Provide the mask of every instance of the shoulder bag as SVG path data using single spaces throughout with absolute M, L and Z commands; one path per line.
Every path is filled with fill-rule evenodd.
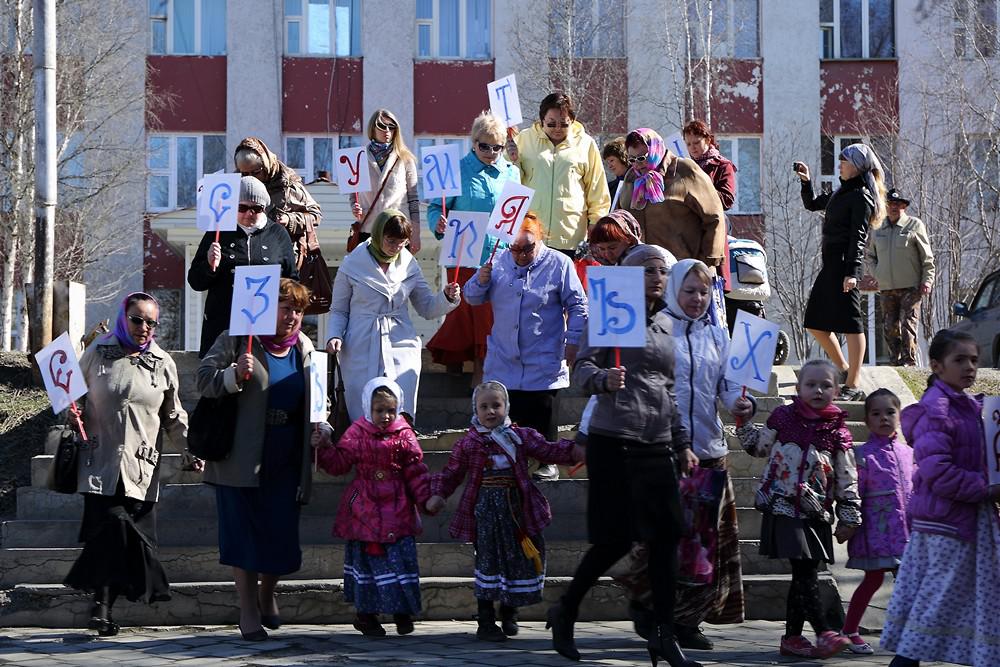
M 54 455 L 48 471 L 47 486 L 50 490 L 67 494 L 73 494 L 77 492 L 79 459 L 81 447 L 85 446 L 78 435 L 69 425 L 57 425 L 51 427 L 47 435 L 47 444 L 46 451 L 51 451 L 54 443 Z
M 351 232 L 347 242 L 346 250 L 349 254 L 352 251 L 359 245 L 361 241 L 360 237 L 361 231 L 371 212 L 372 208 L 369 208 L 362 220 L 351 224 Z M 397 155 L 393 163 L 383 179 L 373 199 L 373 203 L 377 201 L 382 193 L 392 173 L 399 161 L 399 156 Z
M 338 355 L 334 355 L 332 367 L 329 372 L 327 387 L 332 388 L 331 407 L 329 423 L 333 430 L 332 443 L 336 444 L 349 427 L 351 422 L 347 409 L 344 384 Z
M 303 257 L 303 263 L 299 270 L 299 282 L 310 289 L 310 302 L 305 310 L 305 314 L 323 314 L 329 312 L 332 302 L 332 281 L 328 266 L 322 254 L 315 229 L 312 223 L 308 221 L 306 236 L 307 250 Z

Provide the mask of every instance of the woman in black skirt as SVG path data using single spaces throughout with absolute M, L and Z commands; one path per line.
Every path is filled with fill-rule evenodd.
M 847 400 L 863 400 L 865 395 L 858 387 L 860 369 L 865 353 L 865 324 L 858 287 L 867 241 L 868 227 L 879 228 L 886 214 L 883 170 L 875 151 L 864 143 L 848 145 L 839 155 L 840 187 L 831 194 L 813 195 L 808 166 L 801 162 L 794 162 L 794 168 L 802 183 L 801 197 L 806 210 L 825 211 L 822 233 L 822 265 L 810 293 L 804 319 L 804 326 L 816 339 L 840 372 L 841 396 Z M 846 334 L 849 360 L 844 359 L 836 333 Z
M 588 530 L 591 547 L 584 556 L 565 595 L 548 612 L 548 627 L 552 628 L 554 649 L 571 660 L 581 659 L 573 638 L 573 629 L 581 599 L 604 572 L 629 551 L 634 540 L 647 543 L 650 552 L 649 571 L 657 628 L 646 644 L 654 666 L 661 656 L 673 667 L 700 667 L 698 662 L 687 661 L 673 637 L 673 606 L 676 592 L 677 548 L 682 522 L 678 485 L 678 468 L 682 474 L 699 461 L 692 452 L 689 434 L 676 417 L 672 325 L 665 312 L 664 292 L 668 276 L 666 252 L 654 245 L 637 245 L 623 261 L 623 265 L 644 267 L 646 313 L 635 313 L 646 334 L 645 348 L 620 348 L 620 365 L 616 365 L 614 349 L 589 345 L 586 332 L 573 370 L 573 382 L 598 398 L 589 425 L 586 459 L 590 476 L 588 490 Z
M 168 581 L 156 554 L 156 506 L 159 488 L 159 460 L 165 437 L 173 440 L 177 451 L 186 448 L 187 416 L 178 398 L 178 376 L 174 360 L 153 341 L 159 307 L 154 297 L 141 292 L 128 295 L 121 305 L 114 330 L 97 341 L 84 354 L 79 364 L 89 390 L 82 403 L 84 428 L 89 438 L 88 447 L 81 451 L 78 473 L 78 491 L 84 495 L 84 510 L 79 539 L 85 547 L 64 581 L 65 585 L 94 594 L 93 606 L 88 626 L 103 636 L 117 635 L 119 627 L 112 618 L 111 608 L 119 595 L 149 603 L 170 600 Z

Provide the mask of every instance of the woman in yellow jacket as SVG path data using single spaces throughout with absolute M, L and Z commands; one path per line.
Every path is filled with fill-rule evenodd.
M 546 246 L 562 251 L 571 256 L 576 246 L 586 238 L 587 228 L 609 212 L 610 197 L 600 152 L 594 140 L 577 120 L 570 98 L 562 93 L 550 93 L 540 103 L 539 120 L 509 141 L 507 147 L 509 158 L 521 170 L 521 183 L 535 190 L 530 207 L 538 216 L 547 235 Z

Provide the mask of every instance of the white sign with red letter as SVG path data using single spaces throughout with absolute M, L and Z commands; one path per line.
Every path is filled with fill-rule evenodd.
M 77 356 L 68 333 L 66 331 L 35 355 L 35 360 L 40 369 L 46 389 L 52 405 L 53 412 L 57 414 L 70 407 L 72 403 L 85 394 L 87 389 L 78 361 Z
M 505 184 L 490 215 L 489 222 L 487 229 L 489 234 L 508 244 L 513 243 L 519 232 L 533 196 L 534 190 L 508 179 Z
M 1000 396 L 985 396 L 983 406 L 983 416 L 985 431 L 986 456 L 990 485 L 1000 485 Z
M 337 175 L 337 182 L 341 193 L 369 192 L 372 188 L 366 146 L 344 148 L 335 152 L 334 157 Z

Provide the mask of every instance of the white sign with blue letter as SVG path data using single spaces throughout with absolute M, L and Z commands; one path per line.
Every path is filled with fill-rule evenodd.
M 726 359 L 724 377 L 731 382 L 761 392 L 766 392 L 769 386 L 771 373 L 779 332 L 778 325 L 740 310 L 737 315 L 727 361 Z
M 487 236 L 486 229 L 489 222 L 490 214 L 485 212 L 469 212 L 456 210 L 448 212 L 446 229 L 442 240 L 439 262 L 440 266 L 451 267 L 457 266 L 479 268 L 483 246 Z
M 199 185 L 197 196 L 197 211 L 196 220 L 198 229 L 205 232 L 224 231 L 235 231 L 237 227 L 237 212 L 239 201 L 241 175 L 237 173 L 218 173 L 205 175 Z
M 683 136 L 681 132 L 676 132 L 664 138 L 664 143 L 667 148 L 676 155 L 683 158 L 690 158 Z
M 423 199 L 433 200 L 443 197 L 458 196 L 462 194 L 462 186 L 459 162 L 461 158 L 459 146 L 455 143 L 442 145 L 425 147 L 421 151 L 421 162 L 423 189 Z
M 508 128 L 518 126 L 523 120 L 520 105 L 515 75 L 511 74 L 488 84 L 488 93 L 491 113 L 501 119 Z
M 316 351 L 310 355 L 310 408 L 310 423 L 325 422 L 327 418 L 326 411 L 328 367 L 328 354 Z
M 276 331 L 278 303 L 278 293 L 280 278 L 280 265 L 256 265 L 252 266 L 237 266 L 235 272 L 229 331 L 230 336 L 249 335 L 274 335 Z
M 588 344 L 593 347 L 620 347 L 629 348 L 646 347 L 644 267 L 618 267 L 590 266 L 587 270 L 588 294 Z

